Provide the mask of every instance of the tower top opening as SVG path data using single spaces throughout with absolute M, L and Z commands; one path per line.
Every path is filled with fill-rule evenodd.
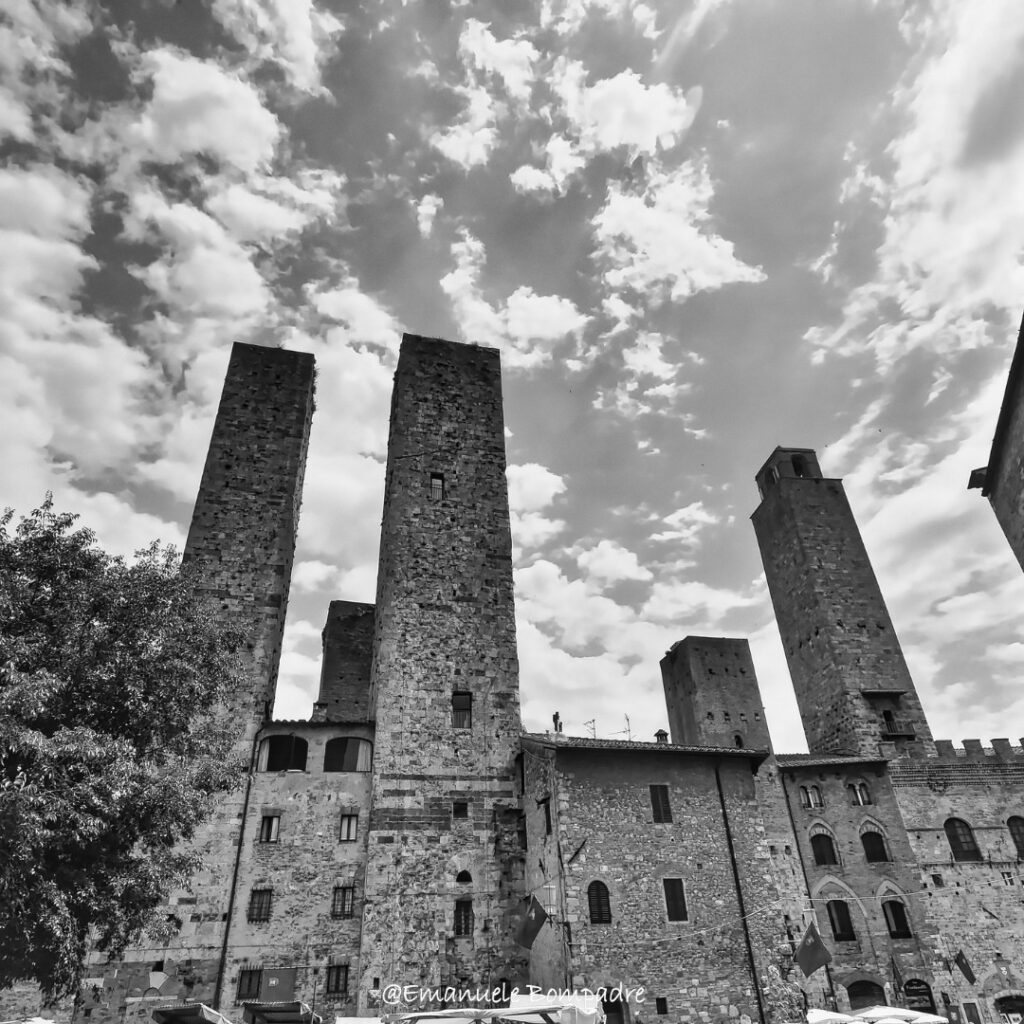
M 755 478 L 762 500 L 780 478 L 822 479 L 823 475 L 819 467 L 816 452 L 811 448 L 780 447 L 776 448 L 772 454 L 756 474 Z

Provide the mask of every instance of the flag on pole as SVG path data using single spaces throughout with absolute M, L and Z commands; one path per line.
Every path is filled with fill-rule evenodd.
M 529 903 L 517 929 L 516 942 L 521 946 L 530 949 L 548 916 L 543 907 L 535 897 L 531 895 Z
M 955 956 L 954 961 L 969 984 L 974 985 L 976 982 L 976 977 L 962 949 Z
M 795 960 L 807 978 L 819 968 L 831 962 L 832 957 L 828 950 L 823 943 L 817 930 L 816 924 L 812 921 L 808 927 L 795 953 Z

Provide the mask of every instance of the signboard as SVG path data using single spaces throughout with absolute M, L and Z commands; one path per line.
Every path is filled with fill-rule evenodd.
M 918 979 L 907 979 L 903 985 L 903 994 L 906 1007 L 913 1010 L 936 1014 L 936 1006 L 930 987 L 925 981 Z

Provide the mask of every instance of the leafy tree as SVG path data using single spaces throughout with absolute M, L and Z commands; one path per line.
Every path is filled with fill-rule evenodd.
M 115 957 L 146 926 L 171 887 L 183 883 L 199 860 L 177 847 L 209 813 L 214 795 L 236 786 L 244 767 L 228 755 L 232 737 L 219 699 L 236 671 L 240 636 L 220 623 L 197 595 L 194 576 L 173 551 L 152 545 L 130 563 L 101 551 L 91 531 L 74 527 L 76 516 L 54 512 L 51 497 L 11 530 L 12 511 L 0 516 L 0 988 L 33 979 L 52 1000 L 76 993 L 88 940 Z

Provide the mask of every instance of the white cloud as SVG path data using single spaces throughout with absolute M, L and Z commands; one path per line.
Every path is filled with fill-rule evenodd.
M 454 91 L 466 101 L 466 106 L 459 121 L 442 131 L 435 132 L 430 138 L 430 143 L 450 160 L 467 170 L 485 163 L 498 140 L 498 134 L 496 125 L 498 114 L 495 102 L 486 88 L 479 86 L 454 86 Z
M 508 466 L 506 473 L 508 479 L 510 508 L 517 512 L 532 512 L 542 510 L 550 505 L 556 496 L 565 492 L 566 488 L 564 478 L 535 463 Z
M 402 335 L 401 327 L 392 315 L 377 300 L 363 292 L 354 278 L 349 278 L 339 286 L 328 289 L 310 291 L 309 297 L 317 311 L 345 326 L 344 337 L 356 344 L 373 344 L 397 351 Z
M 486 24 L 471 18 L 464 23 L 459 42 L 460 55 L 466 63 L 500 78 L 510 97 L 523 104 L 529 101 L 535 76 L 534 66 L 539 56 L 538 51 L 528 40 L 522 39 L 497 40 Z
M 652 534 L 651 539 L 655 541 L 668 541 L 685 546 L 692 546 L 697 542 L 699 535 L 703 530 L 720 522 L 721 518 L 718 514 L 707 508 L 701 500 L 689 504 L 662 518 L 662 522 L 671 529 Z
M 615 541 L 601 540 L 596 546 L 579 551 L 576 555 L 576 562 L 587 578 L 605 584 L 628 580 L 639 581 L 647 581 L 653 579 L 653 574 L 647 569 L 640 565 L 636 554 Z
M 417 224 L 422 238 L 427 238 L 431 236 L 436 215 L 444 206 L 443 200 L 439 195 L 429 194 L 422 198 L 416 206 Z

